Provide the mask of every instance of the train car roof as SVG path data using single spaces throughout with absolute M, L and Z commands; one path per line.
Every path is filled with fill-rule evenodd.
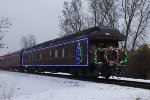
M 113 27 L 103 26 L 105 27 L 95 27 L 89 28 L 79 32 L 66 35 L 52 40 L 41 43 L 34 46 L 26 49 L 26 50 L 29 49 L 34 48 L 38 48 L 42 47 L 46 45 L 51 45 L 59 42 L 63 42 L 68 41 L 74 39 L 86 38 L 97 37 L 104 37 L 102 38 L 107 37 L 117 37 L 117 40 L 122 41 L 125 39 L 125 35 L 121 33 L 120 32 L 117 28 Z
M 10 56 L 14 54 L 18 54 L 22 52 L 21 51 L 20 49 L 19 51 L 11 52 L 7 54 L 3 55 L 3 57 Z

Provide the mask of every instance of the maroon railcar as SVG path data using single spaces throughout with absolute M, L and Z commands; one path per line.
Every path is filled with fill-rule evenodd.
M 87 38 L 83 38 L 85 39 L 81 39 L 73 40 L 65 42 L 47 46 L 40 48 L 28 50 L 23 52 L 23 66 L 88 66 L 88 46 L 87 42 L 88 42 Z M 76 47 L 79 46 L 78 48 Z M 80 54 L 81 53 L 83 54 Z M 79 57 L 76 57 L 77 56 Z
M 3 56 L 3 67 L 2 65 L 3 69 L 12 70 L 19 70 L 20 69 L 22 65 L 21 64 L 21 51 L 16 51 L 18 52 L 12 52 L 14 53 L 7 54 Z
M 111 71 L 113 67 L 109 67 L 112 66 L 120 65 L 119 57 L 119 50 L 117 49 L 119 46 L 118 42 L 124 40 L 125 36 L 119 32 L 119 30 L 115 28 L 111 27 L 93 27 L 73 34 L 67 35 L 63 37 L 48 41 L 26 49 L 22 51 L 22 69 L 25 70 L 33 72 L 47 71 L 54 72 L 70 72 L 68 73 L 79 75 L 77 76 L 97 77 L 100 75 L 106 77 L 104 78 L 109 78 L 110 74 L 111 76 Z M 107 49 L 111 46 L 116 49 Z
M 0 56 L 0 69 L 2 69 L 3 63 L 3 58 L 4 57 Z

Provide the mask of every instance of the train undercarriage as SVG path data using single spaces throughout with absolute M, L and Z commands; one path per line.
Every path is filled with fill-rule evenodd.
M 57 66 L 53 67 L 47 67 L 41 66 L 43 67 L 39 67 L 35 66 L 37 67 L 32 66 L 28 67 L 22 67 L 21 71 L 20 69 L 21 72 L 34 73 L 42 73 L 46 72 L 55 73 L 61 72 L 68 73 L 74 76 L 88 78 L 95 78 L 102 77 L 106 79 L 107 79 L 111 76 L 115 76 L 119 78 L 120 77 L 122 73 L 121 68 L 121 66 L 108 66 L 100 65 L 98 66 L 97 64 L 97 66 L 93 64 L 92 65 L 85 67 L 79 67 L 73 66 L 75 67 L 59 67 L 61 66 L 55 67 Z

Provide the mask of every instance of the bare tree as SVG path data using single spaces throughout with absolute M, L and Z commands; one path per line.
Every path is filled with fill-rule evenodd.
M 131 29 L 132 25 L 131 25 L 135 16 L 136 16 L 136 14 L 138 6 L 138 1 L 140 0 L 121 0 L 122 4 L 123 16 L 125 18 L 123 18 L 125 22 L 125 25 L 122 27 L 124 27 L 123 32 L 125 33 L 126 37 L 124 47 L 125 49 L 127 46 L 127 42 L 129 38 L 131 33 Z
M 150 21 L 150 2 L 147 0 L 141 0 L 140 3 L 139 8 L 138 6 L 139 10 L 138 13 L 139 13 L 137 17 L 136 25 L 134 26 L 136 26 L 135 29 L 135 33 L 133 34 L 134 36 L 133 35 L 132 49 L 131 48 L 132 52 L 134 50 L 137 39 L 143 36 L 143 34 L 144 36 L 146 32 L 145 31 L 148 26 L 148 25 Z
M 70 2 L 64 2 L 64 6 L 62 7 L 64 8 L 62 12 L 62 16 L 60 18 L 60 25 L 59 25 L 61 29 L 61 34 L 59 35 L 63 35 L 72 33 L 80 31 L 85 28 L 85 23 L 84 16 L 82 8 L 82 4 L 81 0 L 73 0 L 69 3 Z
M 96 26 L 97 26 L 97 22 L 98 16 L 100 16 L 100 12 L 99 14 L 100 10 L 98 5 L 100 4 L 100 0 L 89 0 L 88 4 L 89 2 L 89 9 L 91 14 L 91 18 L 89 19 L 91 19 L 91 23 L 95 24 L 93 25 Z M 101 17 L 99 17 L 99 18 L 100 18 Z
M 147 28 L 150 23 L 150 1 L 148 0 L 88 0 L 88 18 L 84 12 L 83 14 L 82 4 L 81 0 L 72 0 L 70 3 L 66 2 L 64 4 L 64 10 L 62 11 L 63 15 L 64 16 L 60 17 L 60 26 L 62 33 L 68 34 L 71 33 L 77 32 L 86 28 L 96 26 L 106 26 L 119 27 L 125 35 L 126 36 L 125 41 L 123 47 L 126 48 L 131 48 L 132 52 L 135 49 L 136 45 L 139 45 L 139 42 L 136 41 L 142 41 L 139 39 L 143 39 L 146 34 L 146 32 Z M 120 23 L 120 27 L 119 25 Z
M 136 42 L 139 37 L 144 35 L 145 33 L 145 31 L 148 25 L 150 16 L 150 8 L 149 6 L 150 2 L 147 0 L 121 0 L 122 4 L 123 18 L 125 23 L 123 27 L 123 32 L 125 33 L 126 37 L 124 47 L 125 49 L 130 40 L 130 44 L 132 44 L 131 49 L 133 51 L 135 47 Z
M 91 18 L 91 22 L 93 25 L 91 26 L 113 26 L 111 27 L 117 26 L 117 24 L 119 13 L 117 13 L 117 8 L 118 10 L 117 5 L 117 1 L 119 0 L 88 0 L 90 14 L 91 14 L 90 20 Z
M 36 45 L 36 39 L 34 35 L 30 34 L 27 36 L 23 36 L 20 42 L 22 47 L 25 49 L 33 46 Z
M 62 12 L 62 17 L 60 17 L 60 21 L 61 35 L 68 34 L 80 31 L 86 28 L 96 26 L 110 26 L 114 27 L 118 25 L 118 18 L 119 14 L 117 12 L 117 3 L 115 3 L 119 0 L 88 0 L 89 8 L 89 10 L 90 14 L 85 13 L 83 12 L 82 1 L 80 0 L 73 0 L 69 3 L 70 2 L 64 2 L 64 8 Z
M 3 48 L 4 47 L 4 43 L 2 41 L 4 33 L 7 32 L 11 25 L 9 18 L 1 17 L 0 18 L 0 48 Z

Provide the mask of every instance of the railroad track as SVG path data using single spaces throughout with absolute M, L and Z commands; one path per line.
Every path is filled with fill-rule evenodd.
M 84 81 L 94 82 L 98 83 L 113 84 L 123 86 L 132 87 L 137 88 L 146 89 L 150 90 L 150 83 L 142 82 L 132 81 L 126 80 L 122 80 L 110 79 L 106 80 L 101 78 L 93 79 L 86 78 L 76 77 L 70 75 L 66 75 L 54 74 L 47 74 L 43 73 L 45 74 L 39 74 L 37 75 L 42 75 L 56 77 L 63 78 L 72 79 Z
M 123 80 L 111 80 L 113 79 L 109 80 L 108 84 L 110 81 L 110 84 L 113 83 L 116 85 L 126 86 L 130 87 L 139 88 L 146 89 L 150 90 L 150 83 L 142 82 L 133 81 Z
M 89 78 L 75 77 L 76 76 L 66 75 L 58 74 L 44 73 L 33 73 L 37 75 L 48 76 L 60 78 L 63 78 L 72 79 L 84 81 L 93 82 L 100 83 L 111 84 L 123 86 L 132 87 L 137 88 L 146 89 L 150 90 L 150 83 L 142 82 L 133 81 L 123 80 L 110 79 L 106 80 L 102 78 L 93 79 Z M 27 74 L 29 74 L 28 72 Z

